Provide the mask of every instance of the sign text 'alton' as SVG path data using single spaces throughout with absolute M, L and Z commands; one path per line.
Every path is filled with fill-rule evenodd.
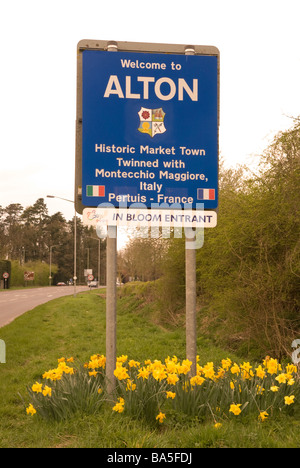
M 193 101 L 198 101 L 198 79 L 192 79 L 192 87 L 182 78 L 178 78 L 177 84 L 176 82 L 170 78 L 166 77 L 162 77 L 157 80 L 153 77 L 145 76 L 137 76 L 137 82 L 132 85 L 131 76 L 126 76 L 122 88 L 121 84 L 117 75 L 110 75 L 104 94 L 104 98 L 108 98 L 112 95 L 116 95 L 121 99 L 125 98 L 130 99 L 142 99 L 147 100 L 152 97 L 153 91 L 157 98 L 163 101 L 168 101 L 177 97 L 178 101 L 183 101 L 186 97 Z

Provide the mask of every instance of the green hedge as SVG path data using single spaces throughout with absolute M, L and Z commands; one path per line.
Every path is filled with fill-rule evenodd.
M 28 281 L 27 286 L 49 286 L 49 266 L 47 263 L 39 262 L 30 262 L 20 265 L 18 261 L 12 261 L 11 264 L 12 265 L 11 272 L 11 287 L 25 286 L 24 275 L 25 272 L 34 272 L 34 281 Z M 57 265 L 52 265 L 52 277 L 56 273 L 58 269 Z

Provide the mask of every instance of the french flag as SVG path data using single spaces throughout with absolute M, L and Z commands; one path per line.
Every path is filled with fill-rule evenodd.
M 197 189 L 197 199 L 200 200 L 215 200 L 215 189 Z

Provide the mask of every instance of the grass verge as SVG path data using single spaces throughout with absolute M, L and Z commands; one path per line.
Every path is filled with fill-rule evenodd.
M 29 401 L 27 389 L 47 370 L 56 366 L 58 358 L 72 356 L 82 362 L 87 362 L 93 353 L 105 354 L 105 299 L 103 293 L 96 290 L 80 294 L 75 298 L 70 296 L 58 299 L 38 307 L 20 317 L 9 325 L 0 329 L 0 338 L 6 342 L 6 364 L 0 364 L 0 448 L 32 447 L 135 448 L 149 447 L 170 448 L 235 447 L 299 447 L 300 422 L 296 412 L 295 417 L 285 416 L 261 423 L 252 419 L 242 419 L 225 422 L 220 429 L 215 429 L 211 423 L 204 424 L 192 419 L 184 418 L 175 424 L 167 423 L 160 427 L 154 428 L 125 416 L 114 413 L 109 407 L 104 407 L 99 414 L 89 416 L 82 414 L 63 422 L 49 422 L 27 416 L 25 412 L 25 406 Z M 146 302 L 131 288 L 127 294 L 122 294 L 118 304 L 118 323 L 117 346 L 118 355 L 127 354 L 130 358 L 142 361 L 146 359 L 161 359 L 175 354 L 181 358 L 185 358 L 185 332 L 183 328 L 165 328 L 150 321 L 155 305 Z M 236 361 L 237 357 L 213 345 L 208 340 L 198 337 L 198 352 L 203 362 L 218 361 L 226 357 Z

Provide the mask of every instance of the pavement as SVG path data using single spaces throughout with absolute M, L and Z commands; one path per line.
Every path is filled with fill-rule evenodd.
M 32 309 L 51 300 L 61 297 L 74 294 L 74 287 L 70 286 L 54 286 L 50 287 L 32 288 L 17 290 L 6 290 L 0 292 L 0 328 L 12 322 L 15 318 Z M 89 290 L 89 286 L 76 286 L 76 293 L 78 293 Z

